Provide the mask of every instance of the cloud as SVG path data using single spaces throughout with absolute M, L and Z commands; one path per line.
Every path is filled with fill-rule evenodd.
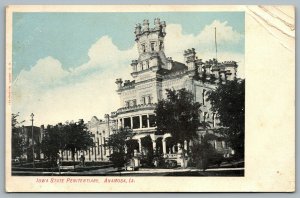
M 26 120 L 25 125 L 30 124 L 29 119 L 29 115 L 33 112 L 35 115 L 35 124 L 55 124 L 59 122 L 64 122 L 68 120 L 77 120 L 82 118 L 86 121 L 90 120 L 94 115 L 100 118 L 105 114 L 115 110 L 120 107 L 119 98 L 115 91 L 116 90 L 115 79 L 120 77 L 124 79 L 131 79 L 130 75 L 131 69 L 130 64 L 131 60 L 138 57 L 137 49 L 135 45 L 126 50 L 121 50 L 114 44 L 109 36 L 103 36 L 94 43 L 87 52 L 89 59 L 86 63 L 67 70 L 63 67 L 60 61 L 51 56 L 40 59 L 36 63 L 29 71 L 22 70 L 13 84 L 13 113 L 20 112 L 20 119 Z M 167 56 L 172 56 L 174 60 L 183 62 L 183 50 L 193 47 L 198 51 L 198 57 L 204 60 L 214 57 L 214 51 L 209 48 L 213 39 L 209 37 L 213 28 L 216 27 L 220 32 L 218 36 L 221 44 L 235 44 L 240 42 L 242 35 L 235 31 L 225 22 L 214 21 L 211 25 L 206 26 L 202 31 L 195 35 L 189 34 L 183 34 L 181 25 L 175 24 L 169 24 L 167 27 L 167 35 L 165 39 L 165 52 Z M 244 57 L 242 53 L 226 51 L 218 53 L 219 60 L 237 60 L 240 66 L 239 75 L 243 76 Z

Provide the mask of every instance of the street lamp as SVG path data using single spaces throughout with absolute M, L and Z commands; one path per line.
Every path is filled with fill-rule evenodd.
M 34 119 L 33 120 L 34 114 L 33 113 L 29 116 L 31 117 L 32 125 L 32 145 L 33 159 L 33 168 L 35 168 L 35 164 L 34 157 L 35 159 L 34 152 L 34 138 L 33 129 L 34 131 L 33 127 L 33 123 Z

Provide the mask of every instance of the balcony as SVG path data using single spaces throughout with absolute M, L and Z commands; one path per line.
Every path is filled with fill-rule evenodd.
M 156 107 L 157 103 L 151 103 L 147 104 L 141 104 L 133 106 L 119 108 L 117 111 L 111 113 L 112 117 L 115 117 L 121 114 L 127 113 L 130 112 L 134 112 L 142 110 L 154 110 Z

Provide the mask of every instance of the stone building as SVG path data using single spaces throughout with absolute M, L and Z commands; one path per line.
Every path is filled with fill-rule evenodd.
M 21 131 L 19 133 L 21 136 L 25 144 L 24 152 L 21 158 L 26 159 L 30 161 L 32 161 L 33 152 L 33 148 L 32 145 L 34 145 L 34 158 L 35 160 L 39 160 L 44 158 L 43 154 L 41 152 L 40 146 L 42 141 L 43 135 L 44 134 L 43 125 L 41 127 L 33 126 L 21 126 L 21 127 L 17 129 Z
M 110 114 L 115 121 L 117 126 L 132 129 L 133 135 L 132 139 L 138 141 L 138 148 L 135 148 L 141 153 L 146 153 L 150 150 L 143 143 L 145 138 L 151 138 L 152 144 L 151 150 L 156 151 L 169 158 L 175 157 L 179 151 L 177 143 L 171 140 L 171 134 L 156 135 L 155 117 L 154 110 L 158 101 L 166 97 L 166 89 L 173 89 L 177 90 L 185 88 L 193 93 L 196 101 L 202 104 L 200 112 L 200 121 L 210 121 L 213 129 L 218 127 L 218 121 L 216 117 L 216 113 L 210 111 L 210 105 L 206 100 L 206 92 L 215 88 L 218 83 L 225 83 L 226 81 L 235 79 L 238 65 L 235 61 L 219 62 L 215 59 L 204 61 L 198 58 L 194 48 L 185 50 L 183 54 L 185 61 L 184 63 L 180 63 L 165 55 L 164 48 L 164 39 L 166 35 L 166 22 L 156 18 L 154 21 L 154 27 L 149 27 L 149 20 L 144 20 L 142 25 L 138 23 L 135 28 L 135 39 L 139 56 L 137 59 L 132 60 L 131 66 L 132 70 L 131 75 L 133 79 L 124 81 L 120 78 L 116 79 L 117 88 L 117 92 L 120 98 L 120 108 Z M 212 143 L 217 150 L 224 150 L 228 149 L 225 142 L 216 140 Z M 185 142 L 184 148 L 188 149 L 189 143 Z M 198 133 L 203 134 L 204 130 L 200 128 Z
M 85 156 L 85 161 L 108 161 L 109 159 L 109 155 L 111 154 L 110 150 L 105 147 L 104 144 L 105 142 L 116 127 L 115 126 L 115 121 L 111 119 L 110 120 L 110 115 L 106 114 L 104 115 L 105 119 L 99 119 L 95 116 L 92 117 L 91 120 L 86 123 L 86 126 L 89 132 L 91 132 L 92 137 L 94 145 L 94 146 L 84 151 L 77 151 L 74 156 L 75 157 L 75 161 L 80 161 L 81 154 Z M 67 150 L 60 151 L 63 162 L 64 161 L 72 161 L 72 155 L 71 151 Z M 78 121 L 82 121 L 84 120 L 80 120 Z

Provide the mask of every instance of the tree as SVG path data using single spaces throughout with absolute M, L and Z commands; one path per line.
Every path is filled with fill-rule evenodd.
M 207 133 L 202 137 L 201 138 L 201 142 L 195 142 L 191 148 L 191 154 L 192 162 L 196 167 L 197 168 L 201 169 L 204 171 L 211 165 L 217 164 L 219 167 L 222 162 L 223 158 L 222 154 L 218 153 L 214 148 L 211 143 L 211 141 L 215 140 L 217 137 L 213 134 Z
M 244 141 L 245 119 L 245 80 L 235 80 L 233 81 L 228 81 L 224 84 L 219 84 L 216 90 L 210 91 L 206 94 L 208 95 L 207 100 L 212 104 L 211 110 L 217 113 L 218 118 L 223 128 L 216 130 L 217 133 L 221 133 L 226 139 L 229 144 L 236 152 L 237 156 L 244 158 Z
M 15 114 L 12 114 L 11 118 L 12 130 L 11 144 L 12 148 L 12 159 L 17 158 L 15 157 L 20 157 L 24 154 L 26 145 L 25 136 L 22 131 L 19 125 L 25 121 L 23 121 L 19 122 L 18 119 L 19 113 Z
M 125 150 L 126 142 L 127 138 L 130 137 L 130 133 L 129 130 L 122 128 L 110 135 L 105 144 L 105 146 L 112 150 L 113 152 L 110 157 L 110 159 L 115 166 L 119 168 L 122 167 L 123 167 L 127 160 L 126 158 L 126 154 Z
M 46 130 L 45 135 L 42 140 L 41 147 L 41 149 L 46 158 L 54 165 L 57 160 L 57 154 L 58 154 L 60 149 L 62 149 L 62 147 L 60 143 L 62 139 L 61 130 L 59 125 L 51 126 L 48 125 Z
M 198 102 L 194 102 L 193 94 L 185 89 L 181 89 L 177 91 L 173 90 L 167 89 L 167 99 L 163 99 L 159 101 L 157 106 L 155 110 L 156 116 L 156 123 L 158 131 L 161 134 L 170 133 L 174 139 L 181 143 L 181 146 L 186 139 L 188 141 L 197 138 L 197 132 L 199 125 L 199 111 L 200 105 Z
M 63 125 L 61 131 L 63 135 L 62 136 L 62 147 L 66 150 L 70 150 L 71 152 L 73 161 L 75 161 L 75 154 L 77 151 L 81 151 L 86 150 L 94 145 L 92 137 L 92 135 L 88 130 L 83 120 L 79 120 L 78 122 L 73 122 L 67 123 Z

